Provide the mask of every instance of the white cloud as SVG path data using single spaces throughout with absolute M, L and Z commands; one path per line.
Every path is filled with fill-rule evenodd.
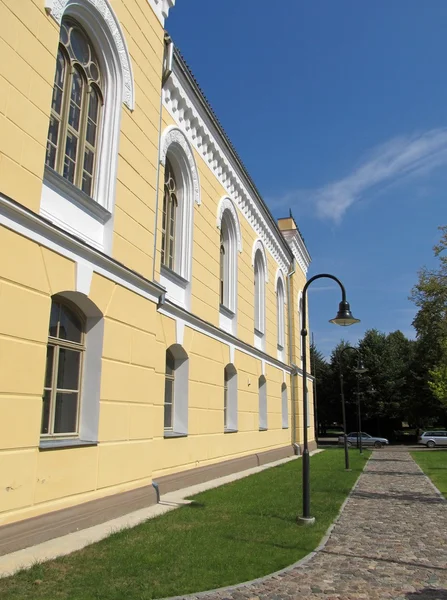
M 291 206 L 296 202 L 302 201 L 304 197 L 314 205 L 319 217 L 329 219 L 335 222 L 339 222 L 347 210 L 356 202 L 364 198 L 367 194 L 397 182 L 401 182 L 411 177 L 424 175 L 441 165 L 447 164 L 447 128 L 437 128 L 418 135 L 396 137 L 373 149 L 365 158 L 361 164 L 345 177 L 313 191 L 307 192 L 300 190 L 288 193 L 276 203 Z

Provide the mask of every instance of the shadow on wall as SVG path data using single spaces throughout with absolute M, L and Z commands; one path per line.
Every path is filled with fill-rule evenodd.
M 405 597 L 408 600 L 447 600 L 447 590 L 443 589 L 424 588 L 424 589 L 417 592 L 408 593 Z

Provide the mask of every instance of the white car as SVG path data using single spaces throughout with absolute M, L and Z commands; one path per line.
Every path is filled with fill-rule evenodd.
M 435 431 L 428 431 L 421 434 L 418 439 L 418 444 L 422 444 L 429 448 L 433 448 L 437 446 L 447 446 L 447 431 L 441 430 Z
M 361 436 L 361 440 L 362 446 L 372 446 L 378 448 L 380 448 L 385 445 L 388 445 L 389 443 L 388 439 L 380 437 L 375 437 L 368 434 L 362 431 Z M 352 432 L 347 435 L 347 443 L 348 447 L 357 446 L 358 444 L 358 436 L 357 432 Z M 338 439 L 338 445 L 344 445 L 344 437 L 340 436 Z

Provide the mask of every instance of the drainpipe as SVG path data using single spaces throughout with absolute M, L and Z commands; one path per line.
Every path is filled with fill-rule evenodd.
M 294 259 L 290 266 L 292 268 L 287 275 L 287 289 L 288 299 L 287 303 L 288 319 L 288 340 L 289 360 L 289 364 L 293 369 L 291 376 L 292 376 L 291 394 L 292 412 L 292 445 L 296 444 L 297 440 L 296 431 L 296 405 L 295 380 L 292 378 L 297 376 L 297 370 L 293 362 L 293 356 L 292 341 L 293 337 L 292 318 L 291 286 L 291 277 L 295 272 Z
M 163 89 L 172 72 L 174 45 L 168 34 L 165 34 L 164 39 L 165 46 L 163 62 L 160 95 L 159 117 L 158 136 L 158 153 L 157 160 L 156 183 L 155 213 L 154 234 L 153 265 L 152 280 L 155 280 L 155 274 L 156 254 L 157 244 L 158 222 L 159 190 L 160 170 L 161 140 L 162 119 L 163 101 Z

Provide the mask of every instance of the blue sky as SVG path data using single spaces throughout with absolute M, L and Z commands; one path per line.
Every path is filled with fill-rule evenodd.
M 345 285 L 354 315 L 361 319 L 360 325 L 342 329 L 328 323 L 336 311 L 341 294 L 329 279 L 314 283 L 309 289 L 310 324 L 318 347 L 326 356 L 342 337 L 353 344 L 370 327 L 387 332 L 399 329 L 409 337 L 415 336 L 411 324 L 416 310 L 408 298 L 420 267 L 434 265 L 432 247 L 440 237 L 437 227 L 446 223 L 447 157 L 447 4 L 446 0 L 375 0 L 371 2 L 352 0 L 243 0 L 177 0 L 165 25 L 192 70 L 274 216 L 286 216 L 291 208 L 313 259 L 308 276 L 326 271 L 340 278 Z

